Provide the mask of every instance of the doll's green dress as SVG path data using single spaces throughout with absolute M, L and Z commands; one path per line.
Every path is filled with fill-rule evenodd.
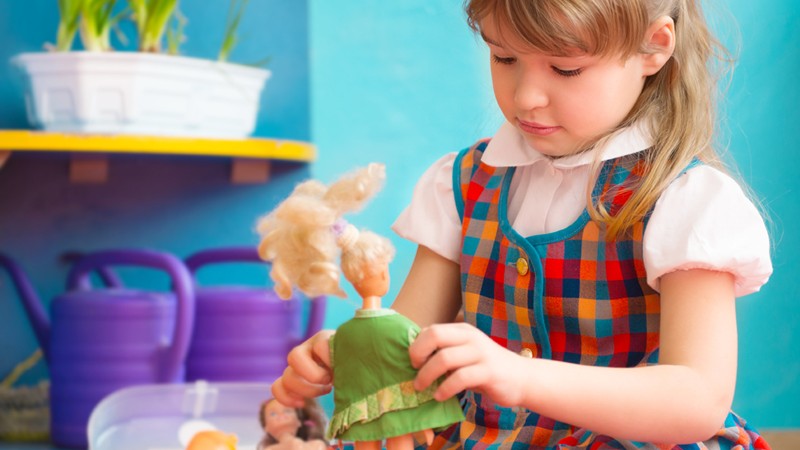
M 418 371 L 411 366 L 407 348 L 421 330 L 413 321 L 390 309 L 359 309 L 354 317 L 340 326 L 330 342 L 331 360 L 333 371 L 335 408 L 328 431 L 328 437 L 348 441 L 372 441 L 406 434 L 427 429 L 439 429 L 464 419 L 461 407 L 457 399 L 453 397 L 444 402 L 438 402 L 433 397 L 438 381 L 422 391 L 415 391 L 413 381 Z

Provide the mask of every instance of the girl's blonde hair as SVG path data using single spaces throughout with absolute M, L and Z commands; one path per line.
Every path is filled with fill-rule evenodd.
M 345 296 L 339 284 L 340 270 L 337 260 L 340 254 L 347 279 L 351 281 L 359 281 L 365 267 L 372 263 L 380 262 L 388 264 L 394 254 L 394 249 L 388 240 L 367 231 L 360 232 L 342 220 L 345 214 L 359 209 L 381 189 L 385 176 L 385 166 L 374 163 L 362 169 L 352 172 L 329 186 L 314 180 L 307 181 L 297 186 L 289 196 L 271 212 L 259 220 L 257 227 L 262 239 L 258 248 L 261 257 L 272 263 L 271 276 L 275 284 L 275 292 L 283 299 L 291 298 L 293 286 L 308 296 L 330 295 Z
M 595 199 L 587 192 L 589 212 L 593 219 L 606 225 L 609 239 L 618 236 L 643 219 L 670 182 L 695 158 L 718 167 L 722 165 L 713 145 L 716 117 L 717 76 L 730 60 L 727 52 L 709 31 L 698 1 L 692 0 L 467 0 L 465 6 L 470 26 L 478 32 L 482 18 L 491 15 L 499 25 L 500 32 L 509 33 L 545 54 L 564 55 L 576 49 L 594 55 L 626 58 L 638 52 L 652 52 L 644 45 L 645 33 L 651 23 L 659 17 L 669 16 L 675 21 L 675 48 L 672 57 L 659 72 L 647 78 L 642 92 L 629 114 L 618 127 L 589 145 L 596 145 L 621 129 L 634 123 L 642 123 L 652 131 L 653 147 L 645 153 L 646 171 L 624 206 L 612 216 L 600 199 Z M 596 179 L 600 165 L 598 160 L 593 171 Z

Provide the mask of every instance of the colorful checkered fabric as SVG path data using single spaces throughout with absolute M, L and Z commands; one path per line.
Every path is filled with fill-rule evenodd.
M 481 163 L 480 159 L 488 141 L 482 141 L 458 155 L 454 170 L 454 188 L 457 206 L 462 217 L 463 250 L 460 263 L 465 319 L 505 348 L 517 352 L 527 349 L 536 357 L 594 366 L 627 367 L 655 364 L 658 359 L 660 302 L 658 293 L 647 285 L 642 253 L 642 239 L 647 219 L 635 225 L 625 238 L 607 241 L 603 230 L 584 212 L 576 222 L 562 231 L 529 237 L 522 236 L 512 229 L 507 217 L 508 190 L 515 168 L 496 168 Z M 553 420 L 526 409 L 500 407 L 483 395 L 467 391 L 464 396 L 465 422 L 438 435 L 432 448 L 492 448 L 515 449 L 542 448 L 665 448 L 650 444 L 617 440 Z M 592 194 L 613 213 L 623 205 L 641 176 L 644 165 L 640 154 L 634 154 L 604 162 Z M 764 441 L 737 416 L 731 414 L 725 427 L 712 442 L 676 448 L 750 448 Z

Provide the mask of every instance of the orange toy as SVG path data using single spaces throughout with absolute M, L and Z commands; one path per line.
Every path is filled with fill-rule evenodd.
M 194 435 L 187 447 L 186 450 L 236 450 L 236 446 L 238 439 L 236 435 L 230 434 L 215 430 L 207 430 L 205 431 L 201 431 Z

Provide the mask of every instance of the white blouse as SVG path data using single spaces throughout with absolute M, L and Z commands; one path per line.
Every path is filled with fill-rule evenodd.
M 710 166 L 700 165 L 689 170 L 666 189 L 656 204 L 643 237 L 644 263 L 650 286 L 658 291 L 660 276 L 673 271 L 699 268 L 730 272 L 735 276 L 736 295 L 741 296 L 758 291 L 772 273 L 769 237 L 763 220 L 757 209 L 736 182 L 728 175 Z M 597 152 L 601 152 L 601 160 L 607 160 L 641 151 L 651 146 L 649 136 L 642 128 L 632 127 L 622 131 L 602 146 L 581 154 L 556 159 L 552 159 L 531 148 L 513 126 L 505 123 L 486 147 L 482 161 L 494 167 L 516 167 L 509 194 L 508 219 L 515 230 L 525 237 L 558 231 L 572 224 L 585 209 L 585 198 L 591 164 Z M 452 172 L 456 152 L 442 157 L 425 172 L 416 186 L 411 202 L 394 223 L 392 229 L 402 237 L 429 248 L 443 257 L 457 262 L 460 256 L 461 224 L 455 202 L 452 183 Z

